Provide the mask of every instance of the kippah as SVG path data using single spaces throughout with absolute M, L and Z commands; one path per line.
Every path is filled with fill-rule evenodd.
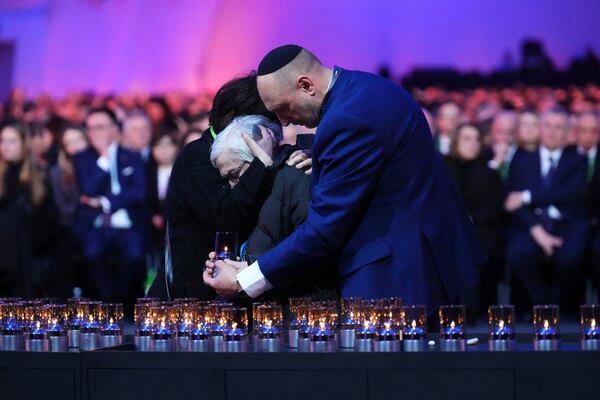
M 295 59 L 302 49 L 300 46 L 291 44 L 278 47 L 270 51 L 262 60 L 259 65 L 257 72 L 257 76 L 267 75 L 277 71 L 285 66 Z

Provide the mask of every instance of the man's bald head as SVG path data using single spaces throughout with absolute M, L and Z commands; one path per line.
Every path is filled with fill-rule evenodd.
M 331 77 L 332 71 L 323 66 L 316 56 L 307 50 L 294 45 L 286 45 L 271 51 L 262 59 L 257 72 L 257 84 L 260 96 L 268 109 L 276 113 L 283 125 L 292 123 L 309 127 L 314 127 L 318 124 L 319 114 Z

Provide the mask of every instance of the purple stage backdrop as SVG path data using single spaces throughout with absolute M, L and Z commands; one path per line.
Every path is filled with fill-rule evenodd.
M 326 64 L 373 71 L 381 64 L 389 64 L 395 74 L 404 73 L 416 66 L 447 66 L 488 71 L 501 64 L 503 54 L 508 51 L 518 63 L 519 42 L 524 38 L 542 39 L 549 54 L 559 67 L 565 66 L 572 56 L 580 55 L 589 47 L 600 53 L 600 0 L 509 0 L 497 1 L 465 0 L 410 1 L 398 0 L 115 0 L 0 0 L 0 39 L 15 42 L 14 84 L 25 88 L 33 95 L 44 92 L 60 95 L 72 89 L 91 89 L 103 92 L 135 90 L 156 91 L 179 89 L 191 92 L 213 90 L 232 77 L 254 68 L 264 53 L 274 46 L 290 42 L 298 43 L 314 51 Z

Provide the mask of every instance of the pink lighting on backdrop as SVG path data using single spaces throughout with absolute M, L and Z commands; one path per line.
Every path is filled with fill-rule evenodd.
M 153 92 L 172 89 L 196 92 L 205 89 L 214 90 L 227 80 L 255 68 L 262 55 L 272 47 L 291 42 L 301 44 L 314 51 L 326 64 L 373 71 L 381 64 L 388 64 L 395 74 L 404 73 L 417 66 L 447 66 L 488 71 L 499 65 L 504 52 L 509 50 L 518 62 L 519 44 L 523 38 L 539 38 L 545 42 L 547 51 L 560 67 L 567 65 L 569 58 L 582 53 L 589 46 L 600 54 L 600 27 L 596 21 L 600 11 L 600 2 L 593 0 L 565 0 L 484 2 L 473 0 L 434 1 L 352 0 L 253 0 L 30 0 L 24 1 L 6 0 L 0 3 L 0 40 L 15 40 L 16 47 L 15 83 L 34 94 L 44 91 L 59 95 L 73 89 L 90 89 L 105 92 L 142 89 Z

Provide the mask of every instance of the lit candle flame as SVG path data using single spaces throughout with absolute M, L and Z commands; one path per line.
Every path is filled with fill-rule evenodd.
M 388 330 L 389 331 L 391 327 L 391 324 L 389 322 L 385 322 L 384 324 L 385 330 Z
M 364 328 L 367 329 L 369 328 L 369 321 L 365 321 L 364 324 Z
M 228 246 L 224 246 L 224 252 L 228 252 Z
M 411 324 L 412 328 L 416 328 L 417 324 L 416 320 L 413 320 Z
M 548 320 L 544 320 L 543 327 L 544 325 L 544 329 L 548 329 L 549 328 L 549 324 Z
M 590 324 L 591 324 L 591 328 L 593 329 L 596 328 L 596 323 L 595 318 L 592 318 Z
M 144 322 L 145 325 L 148 326 L 150 325 L 150 321 L 149 318 L 146 318 Z
M 93 316 L 91 315 L 89 315 L 89 322 L 93 322 Z
M 272 326 L 272 320 L 268 320 L 265 322 L 265 326 L 268 328 L 271 328 Z
M 161 324 L 161 329 L 164 329 L 165 327 L 165 321 L 162 321 Z
M 40 321 L 36 321 L 36 329 L 40 329 Z
M 500 329 L 504 328 L 504 324 L 505 325 L 503 320 L 500 320 L 498 324 L 499 328 L 502 328 Z
M 450 326 L 451 329 L 454 329 L 455 327 L 455 322 L 453 321 L 451 321 Z
M 237 327 L 237 324 L 238 323 L 234 322 L 231 324 L 231 327 L 234 331 Z
M 110 317 L 109 322 L 109 324 L 113 324 L 113 319 L 114 318 Z
M 325 323 L 324 321 L 320 321 L 319 324 L 319 328 L 322 330 L 326 329 L 325 328 Z

